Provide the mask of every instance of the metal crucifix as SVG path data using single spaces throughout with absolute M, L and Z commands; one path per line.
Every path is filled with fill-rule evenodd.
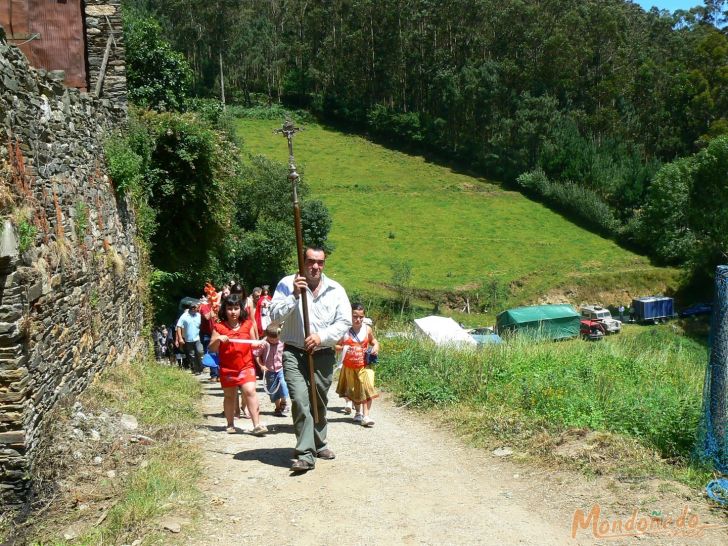
M 287 138 L 289 154 L 289 171 L 288 178 L 292 186 L 292 191 L 294 218 L 294 227 L 296 235 L 298 266 L 299 275 L 305 276 L 304 261 L 304 249 L 302 231 L 300 204 L 298 198 L 298 185 L 300 177 L 296 170 L 293 149 L 293 136 L 302 129 L 298 127 L 288 118 L 284 123 L 281 129 L 276 130 L 275 133 L 282 134 Z M 310 398 L 314 421 L 319 424 L 319 419 L 315 378 L 313 352 L 307 352 L 309 373 L 310 391 Z M 304 339 L 310 336 L 310 328 L 307 295 L 305 291 L 301 291 L 301 302 L 304 330 Z

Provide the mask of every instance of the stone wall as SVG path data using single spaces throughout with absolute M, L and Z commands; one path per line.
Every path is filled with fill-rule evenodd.
M 105 71 L 99 96 L 108 99 L 115 108 L 126 109 L 126 89 L 125 52 L 123 39 L 120 0 L 84 0 L 88 68 L 89 92 L 94 93 L 96 88 L 104 58 L 108 47 L 108 53 Z
M 32 484 L 34 454 L 43 446 L 45 417 L 56 404 L 68 401 L 87 386 L 96 371 L 134 355 L 142 345 L 139 331 L 143 322 L 143 305 L 139 284 L 140 259 L 134 238 L 134 222 L 126 201 L 115 195 L 113 184 L 105 172 L 102 144 L 119 112 L 108 102 L 63 86 L 43 72 L 30 69 L 21 51 L 7 44 L 0 27 L 0 258 L 0 508 L 22 505 Z

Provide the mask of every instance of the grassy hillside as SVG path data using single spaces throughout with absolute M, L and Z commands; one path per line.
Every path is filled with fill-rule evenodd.
M 486 288 L 498 285 L 510 292 L 504 304 L 543 301 L 599 302 L 608 305 L 628 302 L 630 297 L 664 291 L 678 282 L 676 270 L 652 267 L 647 259 L 575 225 L 558 214 L 516 192 L 506 191 L 486 180 L 460 174 L 419 157 L 393 151 L 357 136 L 347 135 L 312 124 L 294 138 L 296 160 L 316 198 L 322 199 L 329 208 L 334 221 L 331 238 L 337 247 L 328 264 L 327 271 L 350 291 L 380 293 L 392 279 L 390 265 L 401 260 L 411 263 L 414 286 L 431 291 L 433 300 L 443 297 L 443 292 L 468 292 L 472 298 L 485 296 Z M 238 130 L 245 143 L 246 153 L 262 154 L 285 163 L 287 159 L 286 139 L 271 132 L 281 124 L 273 120 L 239 120 Z

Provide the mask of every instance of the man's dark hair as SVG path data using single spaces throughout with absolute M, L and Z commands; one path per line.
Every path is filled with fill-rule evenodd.
M 355 303 L 351 305 L 352 311 L 365 311 L 365 310 L 364 306 L 360 303 Z
M 240 316 L 240 322 L 245 321 L 248 317 L 248 312 L 244 305 L 244 300 L 239 294 L 235 293 L 231 293 L 230 295 L 223 299 L 218 315 L 219 321 L 225 321 L 227 317 L 226 312 L 227 307 L 230 306 L 239 305 L 241 309 Z
M 307 246 L 304 251 L 304 259 L 309 250 L 316 252 L 322 252 L 326 254 L 325 250 L 322 248 L 314 246 Z

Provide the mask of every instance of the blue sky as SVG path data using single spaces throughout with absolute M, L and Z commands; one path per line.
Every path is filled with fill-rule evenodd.
M 672 12 L 678 9 L 687 9 L 699 5 L 703 5 L 703 1 L 693 0 L 637 0 L 636 2 L 648 11 L 653 5 L 661 9 L 666 9 Z

